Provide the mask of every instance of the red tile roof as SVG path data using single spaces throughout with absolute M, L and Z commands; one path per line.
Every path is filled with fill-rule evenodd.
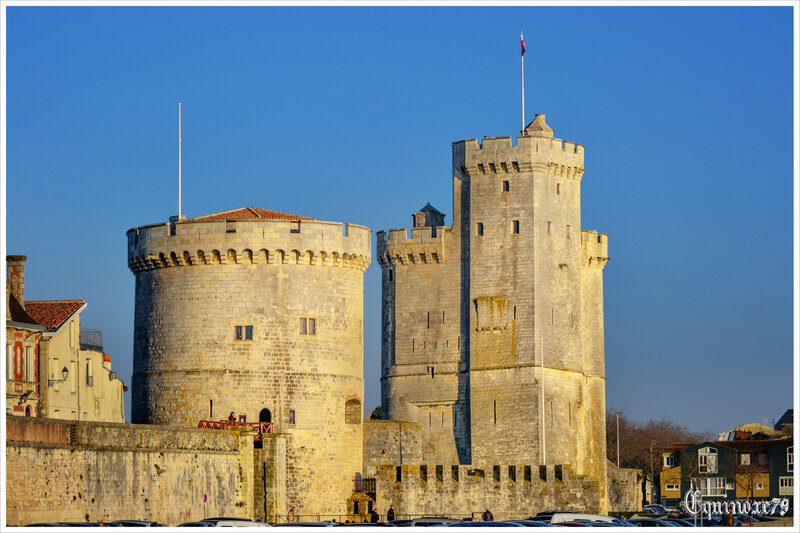
M 33 318 L 40 324 L 51 330 L 57 329 L 63 324 L 86 303 L 84 300 L 57 300 L 53 301 L 29 301 L 25 303 L 25 308 L 29 315 Z
M 298 220 L 316 220 L 312 218 L 265 209 L 250 207 L 243 208 L 206 215 L 187 219 L 187 221 L 224 220 L 249 219 L 269 219 Z

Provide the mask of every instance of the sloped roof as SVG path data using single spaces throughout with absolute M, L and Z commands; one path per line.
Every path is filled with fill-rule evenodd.
M 672 452 L 679 451 L 693 446 L 697 443 L 689 443 L 685 442 L 683 443 L 671 443 L 664 447 L 664 452 Z
M 786 443 L 790 439 L 773 439 L 769 440 L 744 440 L 719 442 L 719 444 L 735 449 L 740 452 L 762 452 L 772 447 Z
M 418 212 L 430 213 L 438 215 L 444 215 L 444 214 L 434 207 L 428 202 L 426 205 L 421 208 Z
M 26 310 L 30 316 L 40 324 L 51 330 L 57 329 L 76 313 L 86 302 L 83 300 L 53 300 L 51 301 L 30 301 L 26 302 Z
M 187 221 L 227 220 L 252 219 L 256 219 L 301 220 L 317 220 L 313 218 L 254 207 L 246 207 L 187 219 Z
M 9 294 L 9 306 L 7 318 L 7 321 L 23 324 L 28 324 L 32 326 L 41 326 L 24 308 L 19 302 L 13 294 Z

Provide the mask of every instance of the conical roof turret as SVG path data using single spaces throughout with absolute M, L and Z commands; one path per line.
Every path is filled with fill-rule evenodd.
M 534 120 L 530 122 L 524 131 L 524 135 L 547 138 L 553 138 L 554 134 L 554 130 L 545 123 L 545 114 L 536 114 Z

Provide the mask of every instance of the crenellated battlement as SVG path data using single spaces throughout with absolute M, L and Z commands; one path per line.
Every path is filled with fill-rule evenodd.
M 581 240 L 583 259 L 588 266 L 599 266 L 602 268 L 609 259 L 608 254 L 608 235 L 604 233 L 599 233 L 594 230 L 581 230 Z
M 134 274 L 147 270 L 181 266 L 250 264 L 300 264 L 351 268 L 364 272 L 370 263 L 371 230 L 362 226 L 320 221 L 258 220 L 183 221 L 137 227 L 128 231 L 128 266 Z
M 445 262 L 448 252 L 448 246 L 452 239 L 453 228 L 448 226 L 422 227 L 412 228 L 410 239 L 406 229 L 390 229 L 388 233 L 384 230 L 377 232 L 377 258 L 382 267 L 397 266 L 436 264 Z M 449 252 L 454 253 L 455 249 Z
M 516 145 L 512 137 L 484 137 L 480 143 L 477 139 L 469 139 L 453 143 L 453 170 L 464 175 L 476 176 L 498 174 L 510 174 L 529 171 L 533 169 L 546 172 L 561 177 L 581 179 L 584 172 L 584 148 L 582 144 L 552 137 L 552 130 L 544 122 L 544 115 L 539 115 L 526 129 L 527 134 L 516 137 Z

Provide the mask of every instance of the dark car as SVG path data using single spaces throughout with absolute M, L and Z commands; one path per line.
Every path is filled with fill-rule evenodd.
M 526 527 L 523 525 L 518 523 L 512 522 L 505 522 L 485 521 L 483 522 L 465 522 L 449 524 L 445 527 Z
M 636 518 L 627 520 L 638 527 L 682 527 L 677 524 L 669 522 L 664 520 L 652 518 Z
M 527 520 L 512 520 L 511 522 L 517 523 L 521 524 L 526 527 L 556 527 L 549 523 L 539 521 Z
M 107 525 L 112 525 L 124 527 L 166 527 L 161 524 L 155 521 L 137 520 L 118 520 L 107 523 Z
M 211 523 L 207 522 L 199 521 L 196 521 L 192 522 L 186 522 L 178 525 L 177 527 L 214 527 Z

